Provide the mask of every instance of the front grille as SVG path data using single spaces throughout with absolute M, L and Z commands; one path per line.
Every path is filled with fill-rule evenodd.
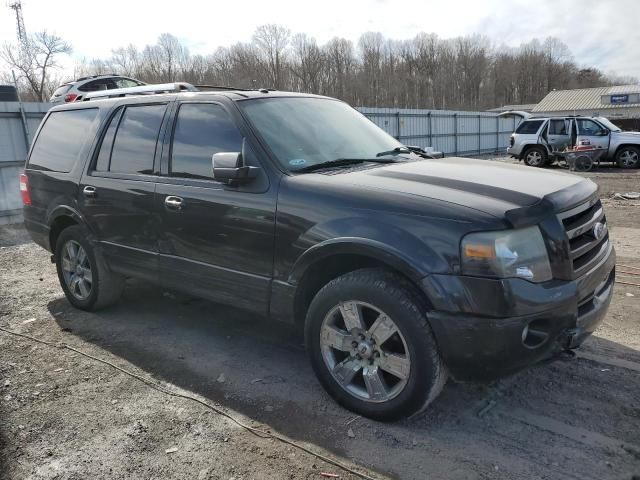
M 605 214 L 599 199 L 594 202 L 589 201 L 557 215 L 563 225 L 569 241 L 570 258 L 572 263 L 574 276 L 578 277 L 587 272 L 604 257 L 609 249 L 609 236 Z M 595 235 L 599 229 L 600 235 Z M 597 224 L 603 224 L 602 228 Z

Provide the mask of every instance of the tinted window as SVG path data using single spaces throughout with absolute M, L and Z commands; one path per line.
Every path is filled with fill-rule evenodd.
M 124 112 L 118 128 L 112 150 L 109 171 L 124 173 L 133 173 L 152 174 L 154 157 L 157 140 L 166 105 L 146 105 L 144 106 L 128 106 Z
M 605 129 L 595 122 L 591 120 L 585 119 L 576 119 L 578 130 L 580 135 L 591 136 L 597 136 L 604 135 L 607 133 Z
M 556 120 L 551 120 L 549 128 L 549 134 L 554 135 L 568 135 L 568 127 L 569 121 L 562 119 L 558 119 Z
M 135 87 L 141 85 L 141 83 L 133 80 L 132 79 L 122 78 L 115 78 L 113 79 L 117 88 L 124 88 Z
M 171 176 L 211 178 L 211 161 L 213 153 L 224 152 L 240 152 L 242 148 L 242 136 L 221 105 L 211 104 L 183 104 L 179 110 L 173 138 L 171 162 Z
M 543 120 L 536 120 L 534 121 L 526 121 L 521 123 L 516 130 L 516 133 L 523 134 L 536 134 L 543 122 Z
M 94 170 L 99 171 L 108 171 L 111 155 L 114 137 L 118 125 L 123 111 L 121 107 L 112 118 L 103 138 Z
M 89 139 L 90 127 L 97 114 L 98 109 L 87 109 L 52 112 L 47 119 L 38 136 L 29 160 L 29 168 L 64 172 L 70 172 L 75 164 L 82 148 Z
M 103 78 L 105 79 L 100 79 L 92 81 L 78 87 L 78 90 L 85 92 L 90 92 L 103 90 L 114 89 L 116 88 L 116 84 L 114 83 L 113 79 L 109 78 Z
M 53 97 L 57 97 L 62 95 L 68 91 L 71 87 L 73 85 L 69 84 L 65 84 L 67 85 L 62 85 L 57 88 L 53 93 L 52 95 Z

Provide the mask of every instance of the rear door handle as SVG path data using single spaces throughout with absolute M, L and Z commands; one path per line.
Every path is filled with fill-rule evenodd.
M 179 197 L 175 196 L 167 196 L 164 201 L 165 205 L 168 209 L 175 210 L 180 210 L 182 207 L 183 203 L 183 199 Z
M 97 193 L 97 192 L 96 188 L 93 186 L 85 186 L 83 189 L 83 193 L 85 197 L 95 197 Z

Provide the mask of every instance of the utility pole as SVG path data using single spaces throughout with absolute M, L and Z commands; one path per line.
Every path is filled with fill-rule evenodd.
M 12 0 L 14 1 L 7 6 L 15 11 L 17 26 L 17 34 L 18 40 L 21 46 L 25 48 L 27 44 L 27 36 L 24 21 L 22 10 L 21 0 Z

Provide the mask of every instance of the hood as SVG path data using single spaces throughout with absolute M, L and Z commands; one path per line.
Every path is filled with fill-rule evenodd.
M 331 182 L 341 182 L 369 189 L 377 189 L 404 195 L 414 195 L 452 203 L 475 209 L 500 218 L 506 218 L 514 224 L 519 224 L 518 217 L 522 218 L 542 215 L 547 216 L 550 212 L 570 207 L 583 201 L 597 191 L 597 186 L 591 181 L 574 175 L 493 161 L 450 157 L 442 159 L 433 159 L 404 163 L 392 164 L 382 167 L 363 170 L 354 170 L 330 176 Z
M 617 137 L 624 139 L 628 139 L 632 141 L 637 142 L 640 144 L 640 132 L 628 131 L 623 131 L 621 132 L 613 132 L 616 136 Z

